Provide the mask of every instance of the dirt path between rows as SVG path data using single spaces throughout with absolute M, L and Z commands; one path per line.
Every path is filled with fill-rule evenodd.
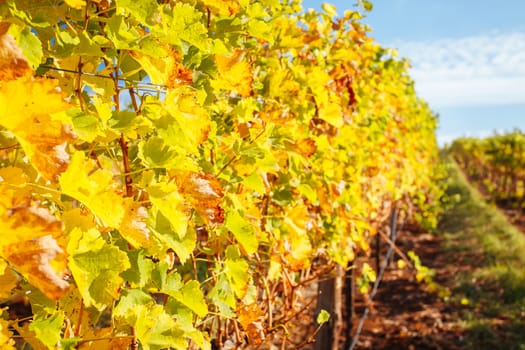
M 461 349 L 523 349 L 525 344 L 525 276 L 522 265 L 507 264 L 507 256 L 491 256 L 483 250 L 478 232 L 489 235 L 498 242 L 500 236 L 490 234 L 498 227 L 498 221 L 491 221 L 494 210 L 490 212 L 479 202 L 483 198 L 473 192 L 459 174 L 458 180 L 454 182 L 451 194 L 459 194 L 462 199 L 446 213 L 436 234 L 401 231 L 396 242 L 402 251 L 414 250 L 424 265 L 435 271 L 434 281 L 449 290 L 451 294 L 447 301 L 436 293 L 429 290 L 428 285 L 416 282 L 414 274 L 409 269 L 399 270 L 394 266 L 386 270 L 369 316 L 366 320 L 355 349 L 409 349 L 413 350 L 440 349 L 456 350 Z M 525 233 L 525 214 L 509 208 L 499 208 L 509 222 Z M 356 325 L 364 309 L 364 301 L 357 307 L 352 334 L 356 332 Z M 500 269 L 497 277 L 490 275 L 491 268 Z M 489 271 L 488 276 L 479 274 L 485 271 Z M 491 219 L 479 220 L 481 215 Z M 486 228 L 480 231 L 480 225 Z M 509 246 L 509 255 L 513 247 Z
M 446 302 L 434 292 L 430 292 L 426 285 L 416 282 L 413 272 L 408 269 L 400 270 L 394 267 L 386 270 L 374 302 L 370 315 L 366 320 L 360 337 L 355 349 L 451 349 L 463 349 L 460 345 L 464 335 L 459 324 L 460 320 L 458 311 L 462 306 L 452 302 Z M 461 269 L 469 269 L 469 265 L 464 264 L 465 257 L 458 254 L 454 258 L 443 252 L 443 240 L 439 235 L 425 234 L 414 234 L 403 230 L 398 237 L 399 247 L 404 251 L 414 250 L 422 260 L 423 265 L 436 270 L 434 281 L 446 287 L 452 287 L 448 279 L 456 274 Z M 357 308 L 356 312 L 359 317 L 363 312 L 363 306 Z

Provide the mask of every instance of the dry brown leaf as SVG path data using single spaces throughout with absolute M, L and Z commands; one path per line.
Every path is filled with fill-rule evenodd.
M 51 214 L 47 208 L 26 205 L 17 207 L 8 208 L 9 200 L 0 207 L 0 231 L 4 234 L 0 246 L 0 255 L 9 262 L 12 267 L 26 278 L 36 287 L 49 297 L 55 299 L 59 298 L 67 289 L 68 283 L 62 279 L 66 270 L 66 261 L 61 249 L 55 239 L 63 236 L 62 224 L 56 217 Z
M 45 208 L 41 207 L 24 205 L 24 206 L 10 208 L 4 212 L 0 219 L 0 228 L 4 234 L 0 245 L 0 249 L 10 244 L 21 242 L 48 235 L 55 237 L 59 237 L 63 234 L 62 229 L 62 223 Z
M 207 224 L 220 224 L 224 222 L 224 210 L 220 205 L 224 195 L 218 179 L 214 176 L 210 174 L 206 174 L 191 172 L 177 171 L 175 174 L 175 179 L 180 192 L 185 196 L 192 206 L 201 216 Z
M 28 74 L 31 74 L 32 70 L 26 58 L 23 54 L 21 49 L 16 44 L 16 42 L 13 36 L 7 33 L 10 23 L 2 22 L 4 23 L 0 23 L 0 81 L 4 81 L 13 80 Z
M 264 313 L 260 307 L 255 303 L 251 303 L 253 304 L 242 306 L 238 311 L 238 318 L 239 322 L 245 331 L 250 344 L 256 346 L 260 345 L 264 342 L 265 338 L 264 328 L 261 321 L 264 315 Z
M 286 145 L 289 147 L 294 151 L 298 153 L 307 158 L 308 158 L 315 154 L 317 147 L 314 140 L 309 138 L 305 138 L 292 143 L 293 142 L 290 142 Z
M 33 285 L 39 289 L 47 296 L 52 299 L 56 300 L 62 296 L 67 291 L 69 284 L 63 279 L 66 269 L 66 260 L 62 250 L 52 236 L 48 235 L 27 241 L 12 244 L 3 247 L 2 254 L 11 264 L 20 273 Z
M 262 322 L 253 322 L 248 325 L 248 326 L 246 330 L 246 334 L 250 344 L 257 346 L 261 345 L 264 342 L 265 338 L 264 328 L 262 324 Z
M 246 329 L 250 323 L 258 321 L 264 314 L 260 307 L 255 303 L 243 306 L 238 309 L 238 320 L 242 327 Z

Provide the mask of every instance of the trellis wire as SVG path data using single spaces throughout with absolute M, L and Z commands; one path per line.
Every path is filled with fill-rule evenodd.
M 168 86 L 160 84 L 136 80 L 129 79 L 118 77 L 116 80 L 124 82 L 130 84 L 136 84 L 137 86 L 136 88 L 140 90 L 156 90 L 154 91 L 163 90 L 167 90 Z M 101 74 L 84 72 L 80 71 L 56 67 L 47 65 L 40 65 L 39 68 L 43 68 L 55 71 L 87 76 L 92 77 L 115 80 L 115 77 L 110 75 L 105 75 Z M 145 87 L 141 87 L 138 85 L 147 86 Z
M 364 312 L 360 319 L 356 332 L 352 338 L 352 342 L 348 350 L 353 350 L 357 344 L 365 321 L 370 311 L 370 305 L 377 292 L 378 288 L 383 276 L 384 272 L 389 264 L 389 261 L 394 249 L 396 234 L 397 236 L 397 210 L 398 209 L 394 208 L 391 215 L 390 226 L 390 230 L 392 241 L 388 248 L 388 249 L 381 265 L 381 268 L 374 283 L 370 296 L 368 304 L 366 307 Z

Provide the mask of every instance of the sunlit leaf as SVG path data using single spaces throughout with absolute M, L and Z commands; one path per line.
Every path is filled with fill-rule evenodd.
M 169 115 L 155 122 L 158 129 L 157 131 L 167 144 L 191 153 L 197 153 L 200 145 L 207 139 L 210 128 L 210 119 L 207 113 L 199 104 L 197 100 L 197 96 L 189 90 L 184 88 L 178 88 L 168 92 L 166 96 L 165 108 Z
M 149 243 L 150 236 L 146 221 L 148 217 L 148 213 L 145 207 L 129 198 L 124 201 L 125 213 L 120 225 L 119 230 L 122 236 L 134 247 L 140 247 L 147 246 Z
M 182 84 L 192 84 L 193 80 L 192 75 L 193 73 L 191 69 L 184 67 L 180 55 L 173 49 L 169 47 L 165 47 L 164 52 L 166 54 L 160 57 L 156 57 L 137 51 L 132 51 L 131 55 L 136 61 L 140 63 L 142 67 L 150 77 L 152 83 L 163 85 L 172 88 Z M 157 44 L 156 48 L 158 53 L 163 46 Z
M 167 40 L 171 43 L 180 47 L 182 47 L 184 43 L 188 43 L 201 50 L 207 50 L 209 43 L 207 36 L 207 29 L 202 20 L 205 15 L 199 11 L 194 6 L 187 3 L 182 3 L 178 2 L 173 7 L 173 11 L 164 11 L 161 13 L 162 17 L 162 23 L 164 23 L 163 33 L 167 36 Z
M 229 246 L 226 251 L 225 270 L 226 275 L 229 279 L 231 281 L 231 285 L 235 294 L 239 298 L 243 298 L 246 293 L 247 285 L 250 277 L 248 273 L 248 264 L 245 260 L 240 257 L 240 252 L 236 246 Z
M 10 207 L 9 202 L 0 204 L 7 207 L 0 208 L 0 228 L 5 235 L 0 244 L 0 253 L 12 266 L 35 286 L 44 292 L 50 298 L 57 299 L 67 290 L 68 284 L 63 278 L 66 272 L 65 259 L 61 248 L 55 239 L 63 236 L 62 223 L 45 208 L 41 207 L 24 205 Z
M 62 223 L 44 207 L 32 206 L 27 205 L 9 206 L 9 203 L 2 203 L 2 206 L 8 206 L 5 208 L 0 208 L 2 215 L 0 225 L 2 231 L 6 233 L 4 238 L 0 244 L 0 248 L 6 247 L 10 244 L 16 243 L 46 236 L 58 237 L 62 235 Z
M 330 313 L 323 309 L 319 312 L 319 313 L 316 319 L 316 322 L 321 325 L 329 321 L 330 317 Z
M 159 184 L 153 185 L 148 188 L 148 193 L 152 203 L 170 223 L 172 228 L 178 235 L 181 239 L 185 237 L 187 230 L 189 215 L 189 210 L 183 196 L 179 191 L 178 187 L 174 184 L 160 183 Z
M 100 309 L 111 303 L 118 298 L 123 280 L 119 274 L 129 268 L 130 264 L 126 254 L 115 246 L 107 244 L 97 230 L 93 229 L 84 232 L 79 229 L 74 229 L 70 234 L 69 244 L 67 248 L 69 266 L 80 293 L 86 306 L 92 305 Z
M 35 332 L 36 336 L 49 348 L 55 348 L 58 344 L 61 338 L 60 334 L 63 327 L 65 316 L 62 312 L 57 312 L 48 317 L 41 315 L 36 315 L 33 321 L 30 325 L 29 329 Z
M 264 313 L 257 303 L 252 303 L 254 304 L 246 305 L 242 306 L 238 311 L 238 316 L 239 322 L 244 329 L 247 329 L 250 323 L 258 321 L 262 317 L 264 316 Z
M 242 97 L 247 97 L 251 94 L 253 77 L 251 72 L 249 63 L 242 59 L 243 55 L 242 51 L 239 50 L 230 55 L 216 55 L 215 59 L 219 73 L 219 79 L 215 81 L 212 81 L 213 86 L 218 89 L 233 90 L 238 92 Z
M 67 142 L 72 141 L 74 136 L 69 127 L 53 119 L 53 114 L 66 110 L 70 107 L 64 100 L 63 95 L 55 90 L 56 82 L 50 79 L 37 79 L 21 78 L 7 82 L 3 82 L 0 86 L 0 109 L 2 113 L 0 124 L 11 131 L 18 139 L 30 161 L 35 167 L 46 179 L 55 180 L 59 174 L 65 170 L 69 162 L 69 156 L 66 150 Z M 41 108 L 39 102 L 45 104 L 46 108 Z
M 198 315 L 198 316 L 203 317 L 208 313 L 208 308 L 206 303 L 198 281 L 192 280 L 185 284 L 180 291 L 180 294 L 176 295 L 175 298 L 184 305 L 186 306 Z
M 307 229 L 309 218 L 307 207 L 303 204 L 299 204 L 287 211 L 284 221 L 288 229 L 287 231 L 288 237 L 285 246 L 285 250 L 290 250 L 285 253 L 287 253 L 288 259 L 294 268 L 299 268 L 308 264 L 308 258 L 310 257 L 312 250 L 312 246 L 307 233 Z
M 231 211 L 226 214 L 225 225 L 226 228 L 231 231 L 239 243 L 240 243 L 247 254 L 252 254 L 257 250 L 258 244 L 254 229 L 249 221 L 242 217 L 238 211 Z
M 238 0 L 199 0 L 203 5 L 211 9 L 213 13 L 222 16 L 230 16 L 235 14 L 242 8 Z
M 86 158 L 82 152 L 78 152 L 73 155 L 71 163 L 67 170 L 62 175 L 59 180 L 62 191 L 66 194 L 80 201 L 94 213 L 105 225 L 115 228 L 119 227 L 125 215 L 126 211 L 123 202 L 123 198 L 116 193 L 114 189 L 115 185 L 112 173 L 104 169 L 99 169 L 95 162 Z M 111 209 L 108 210 L 107 203 L 111 203 Z
M 184 236 L 182 237 L 175 231 L 169 221 L 161 212 L 157 212 L 152 219 L 153 219 L 153 233 L 160 242 L 167 247 L 173 250 L 173 251 L 177 256 L 181 263 L 185 263 L 194 251 L 196 244 L 196 238 L 197 240 L 195 229 L 191 227 L 187 227 L 187 230 Z
M 333 5 L 329 3 L 323 3 L 322 2 L 321 7 L 327 14 L 331 16 L 336 15 L 337 15 L 336 7 Z
M 161 305 L 156 305 L 153 299 L 147 294 L 138 290 L 125 290 L 118 304 L 115 309 L 114 313 L 117 318 L 124 319 L 135 328 L 137 338 L 145 349 L 158 349 L 170 347 L 182 350 L 187 349 L 188 343 L 184 336 L 190 336 L 185 333 L 174 319 L 167 314 Z M 189 328 L 194 329 L 190 324 Z
M 152 167 L 163 167 L 170 168 L 177 163 L 177 151 L 166 143 L 163 138 L 157 137 L 152 137 L 140 145 L 139 152 L 139 156 L 147 166 Z
M 142 249 L 140 250 L 133 250 L 128 252 L 128 258 L 130 262 L 131 267 L 120 275 L 126 280 L 130 282 L 132 286 L 136 286 L 140 288 L 144 287 L 150 279 L 152 271 L 154 270 L 155 266 L 154 262 L 146 257 L 146 251 Z
M 156 1 L 152 0 L 133 1 L 131 0 L 118 0 L 117 3 L 117 9 L 125 14 L 127 12 L 131 13 L 135 17 L 142 23 L 154 23 L 156 17 L 160 17 L 159 11 L 159 7 Z
M 40 64 L 42 60 L 43 55 L 42 44 L 36 35 L 32 33 L 29 27 L 25 26 L 20 32 L 18 39 L 18 43 L 29 63 L 33 69 L 37 68 Z
M 85 0 L 65 0 L 66 3 L 73 8 L 77 9 L 81 9 L 84 5 L 85 7 Z

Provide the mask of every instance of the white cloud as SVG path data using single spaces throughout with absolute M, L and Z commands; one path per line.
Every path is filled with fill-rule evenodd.
M 397 47 L 401 56 L 408 57 L 412 64 L 411 76 L 415 79 L 417 92 L 430 103 L 433 108 L 456 106 L 490 105 L 499 104 L 525 103 L 525 33 L 519 32 L 512 33 L 492 33 L 484 35 L 460 38 L 449 38 L 432 41 L 416 42 L 398 42 L 391 46 Z

